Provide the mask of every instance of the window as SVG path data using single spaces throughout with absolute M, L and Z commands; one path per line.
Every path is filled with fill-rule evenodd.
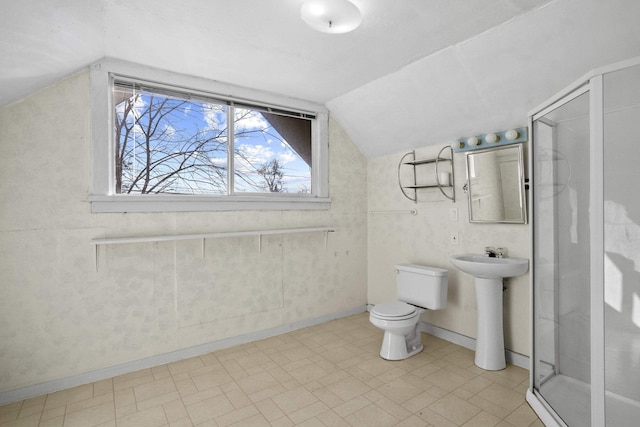
M 326 112 L 321 108 L 282 107 L 283 103 L 254 101 L 244 97 L 216 95 L 217 84 L 161 71 L 153 71 L 169 80 L 173 77 L 179 82 L 175 86 L 162 81 L 128 77 L 109 71 L 102 64 L 92 67 L 92 86 L 94 91 L 93 132 L 93 177 L 92 211 L 98 212 L 200 211 L 207 210 L 268 209 L 328 209 Z M 264 94 L 237 87 L 238 92 L 254 92 L 259 96 Z M 195 89 L 185 89 L 185 82 L 194 84 Z M 104 129 L 105 116 L 109 118 L 108 129 Z

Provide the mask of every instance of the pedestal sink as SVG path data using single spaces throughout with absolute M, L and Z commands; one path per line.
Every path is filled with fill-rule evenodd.
M 512 257 L 502 258 L 497 258 L 474 254 L 463 254 L 461 255 L 453 255 L 450 259 L 451 263 L 458 269 L 475 277 L 475 282 L 477 301 L 477 325 L 478 329 L 476 345 L 475 363 L 478 367 L 488 370 L 499 370 L 506 368 L 504 346 L 503 323 L 503 278 L 513 277 L 525 274 L 528 270 L 528 259 Z

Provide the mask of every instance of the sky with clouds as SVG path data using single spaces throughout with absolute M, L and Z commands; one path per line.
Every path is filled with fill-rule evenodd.
M 283 182 L 285 191 L 292 193 L 311 191 L 310 167 L 295 152 L 259 111 L 240 108 L 235 108 L 234 113 L 235 143 L 236 155 L 234 161 L 236 171 L 246 175 L 250 181 L 260 184 L 265 181 L 255 170 L 262 165 L 277 159 L 284 173 Z M 161 133 L 165 144 L 173 138 L 184 141 L 185 129 L 198 130 L 202 132 L 219 132 L 227 129 L 227 105 L 191 101 L 187 101 L 180 109 L 180 114 L 172 113 L 172 120 L 161 124 Z M 139 95 L 135 100 L 133 116 L 140 117 L 148 108 L 149 97 Z M 214 165 L 224 165 L 226 161 L 226 154 L 221 152 L 209 158 Z M 256 192 L 255 188 L 247 187 L 244 180 L 237 180 L 235 190 L 241 192 Z M 124 102 L 116 105 L 116 112 L 121 118 L 124 113 Z

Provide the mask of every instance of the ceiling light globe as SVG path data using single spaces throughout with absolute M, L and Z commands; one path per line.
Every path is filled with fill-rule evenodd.
M 489 133 L 491 134 L 487 134 L 485 137 L 486 142 L 490 143 L 494 143 L 498 142 L 499 138 L 495 133 Z
M 360 24 L 362 20 L 360 11 L 356 5 L 347 0 L 307 0 L 302 4 L 300 12 L 302 19 L 312 28 L 318 31 L 326 33 L 339 34 L 346 33 L 355 30 Z
M 505 134 L 506 139 L 512 141 L 518 138 L 519 137 L 519 133 L 517 130 L 511 129 L 512 130 L 508 130 Z

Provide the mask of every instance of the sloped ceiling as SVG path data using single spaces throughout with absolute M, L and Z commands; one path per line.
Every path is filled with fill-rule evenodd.
M 0 2 L 0 107 L 12 103 L 106 56 L 321 103 L 325 104 L 365 155 L 372 157 L 428 145 L 444 144 L 458 137 L 525 125 L 527 111 L 591 69 L 640 54 L 640 3 L 636 0 L 454 0 L 352 0 L 362 11 L 363 23 L 355 32 L 341 35 L 321 34 L 308 28 L 298 16 L 302 0 L 56 0 L 25 0 Z

